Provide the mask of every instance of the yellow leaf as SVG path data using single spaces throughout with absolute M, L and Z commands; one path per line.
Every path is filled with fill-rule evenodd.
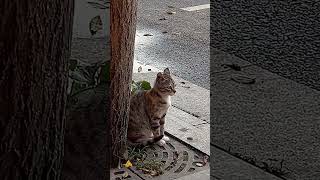
M 129 159 L 126 163 L 126 164 L 123 165 L 127 168 L 133 167 L 132 166 L 132 164 Z

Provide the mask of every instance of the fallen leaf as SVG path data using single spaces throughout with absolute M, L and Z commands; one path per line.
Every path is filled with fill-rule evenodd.
M 241 67 L 239 65 L 235 64 L 223 64 L 221 65 L 232 69 L 237 71 L 241 71 Z
M 153 169 L 150 173 L 151 176 L 157 176 L 159 174 L 155 171 Z
M 256 82 L 255 78 L 250 77 L 241 75 L 233 75 L 235 76 L 231 77 L 231 81 L 232 80 L 239 83 L 244 84 L 254 84 Z
M 89 27 L 89 28 L 91 35 L 95 35 L 99 30 L 102 30 L 102 24 L 103 26 L 101 18 L 98 14 L 98 16 L 96 16 L 90 20 Z
M 184 132 L 188 131 L 188 128 L 183 128 L 179 129 L 180 131 Z
M 128 168 L 132 167 L 132 164 L 129 159 L 126 163 L 125 165 L 124 163 L 124 167 Z
M 142 172 L 146 174 L 151 172 L 150 171 L 150 170 L 145 168 L 140 168 L 140 170 L 144 171 Z
M 124 172 L 125 173 L 121 175 L 123 176 L 121 177 L 126 178 L 129 176 L 128 172 Z
M 165 18 L 161 18 L 158 20 L 168 20 Z
M 165 34 L 169 32 L 166 31 L 161 32 Z
M 198 162 L 194 164 L 198 167 L 203 167 L 203 164 L 199 162 Z
M 191 137 L 187 137 L 187 140 L 193 140 L 193 138 Z
M 138 68 L 138 72 L 141 72 L 142 70 L 142 66 L 141 66 Z
M 172 11 L 168 11 L 167 14 L 174 15 L 172 14 L 176 14 L 176 12 Z
M 147 34 L 149 33 L 142 35 L 144 36 L 154 36 L 151 34 Z

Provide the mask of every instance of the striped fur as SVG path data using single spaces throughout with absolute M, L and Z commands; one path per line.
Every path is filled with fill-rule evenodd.
M 168 140 L 168 138 L 164 136 L 164 131 L 165 117 L 168 109 L 171 105 L 171 101 L 170 96 L 175 95 L 175 85 L 174 81 L 170 75 L 170 71 L 167 67 L 163 72 L 159 72 L 155 82 L 153 88 L 147 91 L 139 91 L 132 95 L 130 101 L 130 114 L 129 119 L 128 130 L 127 135 L 129 142 L 136 144 L 141 144 L 146 145 L 152 143 L 158 142 L 159 146 L 165 144 L 164 140 Z

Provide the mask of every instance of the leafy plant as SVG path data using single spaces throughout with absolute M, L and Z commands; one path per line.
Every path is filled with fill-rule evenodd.
M 139 82 L 132 81 L 131 88 L 131 92 L 134 93 L 137 91 L 142 90 L 147 90 L 151 89 L 151 86 L 149 82 L 145 81 L 137 81 Z
M 142 147 L 136 146 L 129 146 L 128 149 L 128 160 L 135 162 L 139 160 L 144 160 L 146 156 L 147 156 L 146 151 L 147 146 Z
M 79 63 L 78 59 L 69 59 L 69 71 L 68 94 L 68 99 L 71 98 L 71 103 L 77 101 L 73 97 L 82 92 L 88 90 L 92 89 L 99 85 L 103 84 L 107 84 L 110 80 L 110 62 L 101 62 L 98 64 Z M 98 31 L 102 30 L 102 21 L 100 16 L 95 16 L 90 20 L 89 25 L 89 29 L 93 37 Z M 133 93 L 139 90 L 146 90 L 151 89 L 150 83 L 146 81 L 142 81 L 136 82 L 132 81 L 131 89 Z M 94 8 L 101 9 L 108 9 L 110 5 L 110 0 L 95 0 L 87 3 Z
M 87 65 L 89 64 L 82 65 L 81 66 L 77 59 L 70 59 L 69 62 L 69 75 L 68 94 L 71 98 L 72 97 L 84 91 L 95 88 L 97 86 L 103 84 L 105 84 L 110 81 L 110 63 L 107 62 L 99 64 Z M 148 81 L 142 80 L 144 81 L 132 81 L 131 86 L 131 92 L 134 93 L 137 91 L 143 90 L 147 90 L 151 89 L 151 85 Z
M 69 96 L 73 96 L 85 90 L 90 89 L 91 89 L 97 86 L 97 85 L 104 84 L 110 80 L 109 71 L 109 67 L 110 67 L 109 63 L 96 64 L 90 65 L 79 65 L 79 64 L 78 60 L 72 59 L 70 59 L 69 64 L 69 75 L 68 94 Z

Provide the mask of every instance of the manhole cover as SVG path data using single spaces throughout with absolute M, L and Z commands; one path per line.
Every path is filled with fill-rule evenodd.
M 145 174 L 141 169 L 137 168 L 136 164 L 134 163 L 133 167 L 129 168 L 115 169 L 111 170 L 111 180 L 132 179 L 143 179 L 166 180 L 175 179 L 183 176 L 205 170 L 209 168 L 209 157 L 205 154 L 185 144 L 180 142 L 173 137 L 169 135 L 170 140 L 163 148 L 157 145 L 149 146 L 144 149 L 144 157 L 145 161 L 159 162 L 162 163 L 161 169 L 163 174 L 156 176 L 152 176 L 148 173 Z
M 122 169 L 112 169 L 111 172 L 111 180 L 121 180 L 125 179 L 132 180 L 137 180 L 142 179 L 133 172 L 128 169 L 124 168 L 120 168 Z

